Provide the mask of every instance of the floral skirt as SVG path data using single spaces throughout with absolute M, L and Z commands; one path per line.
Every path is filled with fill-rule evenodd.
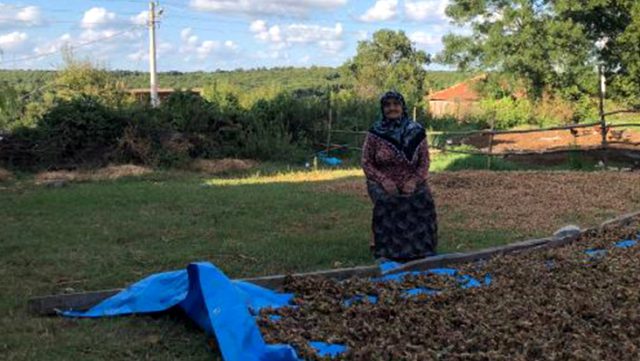
M 435 206 L 430 190 L 426 183 L 419 184 L 414 193 L 406 195 L 388 195 L 380 185 L 368 180 L 367 186 L 369 194 L 374 204 L 372 224 L 373 238 L 372 248 L 375 259 L 384 258 L 397 261 L 407 261 L 434 255 L 437 247 L 437 222 Z

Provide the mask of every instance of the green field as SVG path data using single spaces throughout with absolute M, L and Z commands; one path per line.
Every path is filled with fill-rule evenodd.
M 30 175 L 19 175 L 17 180 L 0 185 L 0 275 L 3 281 L 0 287 L 0 333 L 0 351 L 6 360 L 131 359 L 170 360 L 174 359 L 207 360 L 217 357 L 215 352 L 207 348 L 204 334 L 177 315 L 145 316 L 95 320 L 73 320 L 58 318 L 37 318 L 26 313 L 26 302 L 31 297 L 55 293 L 74 292 L 122 287 L 151 273 L 184 268 L 190 261 L 211 261 L 231 277 L 257 276 L 369 264 L 373 262 L 368 250 L 371 204 L 361 192 L 332 191 L 332 186 L 364 183 L 359 169 L 311 172 L 274 171 L 273 166 L 264 166 L 258 171 L 246 172 L 240 180 L 232 175 L 214 179 L 203 174 L 159 171 L 137 178 L 126 178 L 114 181 L 72 183 L 62 189 L 35 185 Z M 444 215 L 440 222 L 440 252 L 451 252 L 497 245 L 531 236 L 542 236 L 545 231 L 518 230 L 488 225 L 479 230 L 477 222 L 492 221 L 492 216 L 481 216 L 468 204 L 448 204 L 445 199 L 438 207 Z M 576 219 L 572 210 L 565 220 Z

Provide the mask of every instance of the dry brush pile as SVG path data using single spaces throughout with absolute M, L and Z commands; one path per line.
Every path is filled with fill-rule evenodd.
M 316 340 L 347 345 L 347 351 L 335 359 L 344 360 L 640 360 L 640 244 L 623 249 L 614 245 L 616 241 L 638 238 L 638 223 L 633 226 L 591 232 L 565 247 L 494 258 L 483 263 L 468 264 L 458 268 L 459 272 L 483 280 L 487 273 L 491 275 L 492 283 L 476 288 L 462 289 L 454 278 L 439 276 L 408 276 L 397 282 L 380 282 L 364 279 L 352 279 L 342 282 L 321 278 L 290 278 L 285 290 L 295 293 L 296 306 L 262 311 L 259 324 L 268 343 L 292 343 L 307 360 L 322 360 L 307 342 Z M 422 294 L 407 296 L 406 291 L 417 287 L 441 290 L 437 295 Z M 606 251 L 584 253 L 587 249 L 601 249 Z M 349 303 L 344 300 L 354 300 L 354 296 L 361 300 Z

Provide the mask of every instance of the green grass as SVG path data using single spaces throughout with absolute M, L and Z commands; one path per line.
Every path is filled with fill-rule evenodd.
M 30 297 L 55 293 L 87 291 L 122 287 L 151 273 L 183 268 L 192 261 L 212 261 L 232 278 L 296 272 L 369 264 L 373 262 L 368 250 L 371 206 L 368 200 L 360 196 L 317 191 L 324 184 L 362 177 L 359 170 L 304 172 L 283 172 L 267 164 L 260 171 L 268 176 L 255 175 L 255 171 L 244 172 L 249 178 L 241 180 L 231 178 L 212 180 L 197 174 L 161 172 L 135 179 L 99 182 L 75 183 L 63 188 L 49 188 L 35 185 L 23 175 L 12 184 L 0 186 L 0 314 L 0 352 L 7 360 L 133 359 L 172 360 L 211 360 L 216 353 L 207 349 L 203 333 L 176 315 L 128 317 L 96 320 L 75 320 L 34 317 L 26 313 L 25 304 Z M 506 229 L 488 229 L 481 232 L 468 230 L 455 221 L 440 224 L 440 252 L 468 250 L 510 242 L 522 237 Z M 434 168 L 447 170 L 456 159 L 434 161 Z M 458 211 L 443 205 L 438 211 L 454 213 Z

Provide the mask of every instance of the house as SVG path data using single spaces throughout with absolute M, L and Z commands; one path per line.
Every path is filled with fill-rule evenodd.
M 458 119 L 462 119 L 478 110 L 478 106 L 481 96 L 476 89 L 477 82 L 486 79 L 486 75 L 480 75 L 442 90 L 430 94 L 426 96 L 429 107 L 429 113 L 434 117 L 452 116 Z
M 202 88 L 183 89 L 163 88 L 158 88 L 158 96 L 161 102 L 168 97 L 173 93 L 179 91 L 190 92 L 202 96 L 203 90 Z M 144 102 L 148 102 L 150 98 L 150 88 L 136 88 L 134 89 L 128 89 L 128 91 L 137 101 Z

